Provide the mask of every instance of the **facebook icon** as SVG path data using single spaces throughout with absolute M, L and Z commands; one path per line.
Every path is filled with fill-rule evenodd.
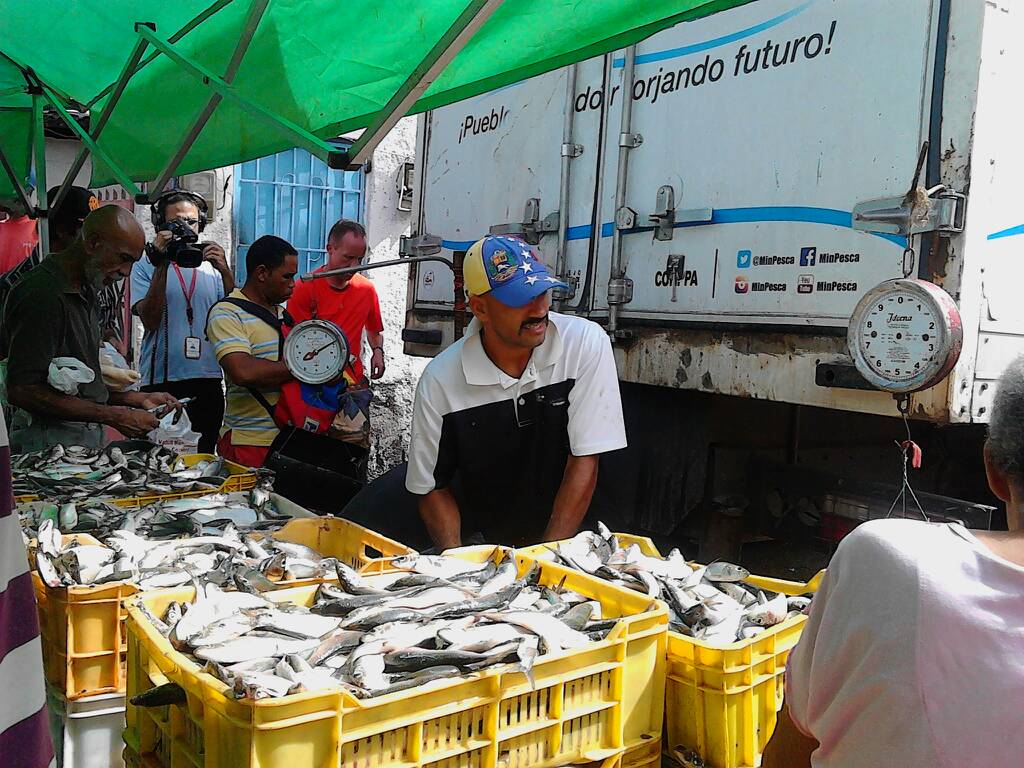
M 750 268 L 752 261 L 752 252 L 749 250 L 739 250 L 737 254 L 737 268 L 742 269 Z
M 803 267 L 814 266 L 816 261 L 816 247 L 802 247 L 800 253 L 800 266 Z

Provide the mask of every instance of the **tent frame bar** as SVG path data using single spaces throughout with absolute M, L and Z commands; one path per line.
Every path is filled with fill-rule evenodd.
M 68 127 L 74 132 L 85 147 L 96 157 L 109 167 L 121 185 L 135 195 L 142 194 L 128 174 L 113 159 L 106 151 L 95 142 L 89 134 L 67 111 L 61 103 L 59 98 L 46 86 L 41 86 L 44 96 Z M 45 187 L 41 187 L 43 197 L 46 193 Z
M 344 158 L 344 152 L 288 119 L 275 114 L 266 108 L 242 95 L 231 85 L 205 67 L 189 59 L 164 40 L 156 36 L 153 31 L 143 26 L 137 26 L 136 32 L 151 45 L 165 54 L 191 76 L 223 97 L 229 99 L 254 116 L 287 134 L 301 147 L 324 160 L 332 168 L 343 167 L 339 164 Z M 148 196 L 138 196 L 137 202 L 148 203 Z
M 32 130 L 33 134 L 32 147 L 35 157 L 36 197 L 37 204 L 36 208 L 40 253 L 44 254 L 48 253 L 50 244 L 49 231 L 46 174 L 44 117 L 43 109 L 44 101 L 42 88 L 38 82 L 29 85 L 29 92 L 32 96 L 33 122 Z
M 407 112 L 502 4 L 504 0 L 471 0 L 463 11 L 412 72 L 388 102 L 375 116 L 367 127 L 349 149 L 344 158 L 344 167 L 354 171 L 368 160 L 379 143 Z
M 151 196 L 159 195 L 166 185 L 206 125 L 223 98 L 222 94 L 215 91 L 209 97 L 208 101 L 200 112 L 157 178 L 149 188 Z M 249 11 L 234 51 L 223 76 L 223 81 L 230 86 L 234 79 L 266 10 L 270 0 L 252 0 Z M 141 40 L 142 45 L 146 44 L 145 40 Z
M 146 41 L 140 39 L 135 44 L 100 114 L 91 127 L 89 134 L 93 147 L 95 146 L 112 113 L 125 90 L 131 77 L 138 71 L 139 64 L 147 46 Z M 79 150 L 73 163 L 66 174 L 52 206 L 57 209 L 66 197 L 67 193 L 84 164 L 91 147 L 83 141 L 83 145 Z
M 17 196 L 22 205 L 25 209 L 27 215 L 34 217 L 34 208 L 29 199 L 27 191 L 21 181 L 18 177 L 9 159 L 0 145 L 0 162 L 13 185 Z

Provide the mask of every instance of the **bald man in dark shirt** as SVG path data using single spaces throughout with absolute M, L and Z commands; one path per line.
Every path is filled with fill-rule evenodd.
M 98 355 L 100 344 L 98 291 L 129 275 L 133 264 L 140 258 L 145 242 L 143 231 L 131 213 L 117 206 L 104 206 L 90 213 L 83 224 L 81 235 L 62 252 L 50 254 L 13 289 L 5 307 L 0 332 L 0 353 L 7 358 L 7 386 L 9 403 L 18 409 L 12 422 L 11 442 L 14 452 L 42 450 L 59 443 L 97 448 L 104 444 L 104 424 L 129 437 L 142 437 L 157 426 L 159 420 L 147 410 L 162 405 L 178 407 L 177 401 L 167 393 L 109 392 L 102 380 Z M 49 364 L 56 357 L 70 357 L 78 359 L 95 372 L 94 381 L 80 385 L 78 395 L 67 395 L 48 385 Z

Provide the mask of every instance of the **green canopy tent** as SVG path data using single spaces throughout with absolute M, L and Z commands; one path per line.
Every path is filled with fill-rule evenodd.
M 35 188 L 46 189 L 42 123 L 44 105 L 57 112 L 80 137 L 84 146 L 62 185 L 66 189 L 91 153 L 93 186 L 118 182 L 145 200 L 133 181 L 156 180 L 150 188 L 160 190 L 171 176 L 245 161 L 295 146 L 305 147 L 335 168 L 362 164 L 380 140 L 402 116 L 449 104 L 581 60 L 627 46 L 669 26 L 749 2 L 745 0 L 420 0 L 388 4 L 373 0 L 221 0 L 214 2 L 135 0 L 127 4 L 98 0 L 0 0 L 0 148 L 6 173 L 0 174 L 0 197 L 24 196 L 35 151 Z M 343 151 L 325 140 L 356 129 L 365 129 L 354 145 Z M 66 111 L 75 104 L 91 110 L 87 132 Z

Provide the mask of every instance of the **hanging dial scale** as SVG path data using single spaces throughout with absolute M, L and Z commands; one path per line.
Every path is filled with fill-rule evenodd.
M 348 342 L 342 330 L 333 322 L 317 319 L 311 319 L 296 324 L 287 335 L 284 345 L 284 359 L 288 368 L 295 378 L 304 383 L 318 385 L 337 379 L 341 376 L 345 366 L 349 362 L 350 350 Z
M 848 347 L 858 371 L 871 384 L 879 389 L 901 395 L 929 388 L 939 383 L 952 369 L 958 360 L 962 343 L 961 318 L 954 301 L 945 291 L 932 283 L 920 279 L 904 278 L 885 281 L 866 294 L 853 311 L 848 329 Z

